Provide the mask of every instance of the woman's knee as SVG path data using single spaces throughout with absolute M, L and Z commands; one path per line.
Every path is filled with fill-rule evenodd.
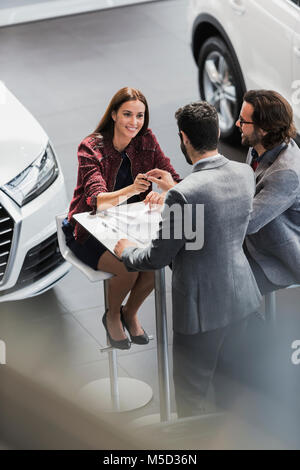
M 134 272 L 128 272 L 123 262 L 119 260 L 110 253 L 109 252 L 105 252 L 100 258 L 98 262 L 97 269 L 106 272 L 114 274 L 116 276 L 126 276 L 126 275 L 130 277 L 137 277 L 138 273 Z

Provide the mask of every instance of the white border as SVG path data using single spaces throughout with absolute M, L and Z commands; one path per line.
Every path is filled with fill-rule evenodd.
M 4 341 L 2 340 L 0 340 L 0 365 L 5 365 L 6 363 L 6 345 Z
M 86 12 L 116 7 L 124 6 L 141 3 L 145 3 L 150 0 L 59 0 L 55 1 L 46 1 L 42 3 L 34 3 L 30 5 L 0 9 L 0 27 L 5 26 L 51 18 L 76 14 Z

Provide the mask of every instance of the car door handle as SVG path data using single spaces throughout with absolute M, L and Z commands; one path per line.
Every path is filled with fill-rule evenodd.
M 244 3 L 243 0 L 230 0 L 230 4 L 233 9 L 237 14 L 242 15 L 246 12 L 246 8 Z
M 294 52 L 297 57 L 300 58 L 300 46 L 294 46 Z

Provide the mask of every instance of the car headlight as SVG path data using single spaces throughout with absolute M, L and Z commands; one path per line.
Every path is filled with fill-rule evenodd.
M 48 188 L 54 181 L 57 178 L 59 170 L 53 151 L 49 143 L 44 153 L 38 157 L 35 161 L 12 180 L 1 188 L 4 192 L 14 200 L 20 207 L 23 206 L 35 198 Z

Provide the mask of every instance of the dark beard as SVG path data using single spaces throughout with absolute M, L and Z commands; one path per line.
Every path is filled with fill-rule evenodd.
M 185 157 L 186 161 L 189 165 L 193 165 L 193 163 L 189 156 L 185 146 L 183 142 L 181 142 L 181 150 Z
M 254 128 L 254 130 L 251 136 L 245 137 L 247 136 L 242 137 L 242 141 L 241 142 L 243 146 L 252 147 L 254 147 L 261 143 L 262 139 L 262 137 L 259 133 L 257 129 Z

